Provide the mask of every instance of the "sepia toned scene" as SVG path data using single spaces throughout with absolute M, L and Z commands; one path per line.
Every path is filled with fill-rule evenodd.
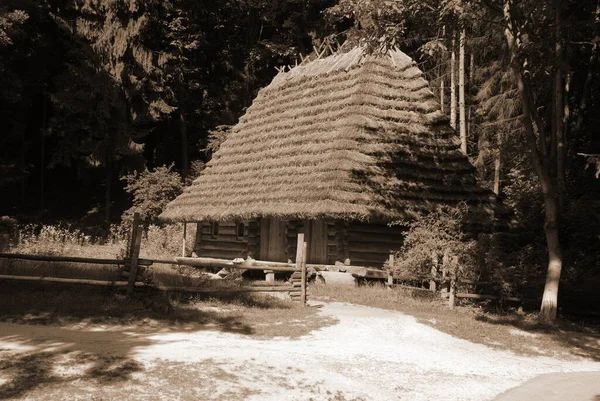
M 162 400 L 434 401 L 600 401 L 600 2 L 588 0 L 220 0 L 0 0 L 0 400 Z

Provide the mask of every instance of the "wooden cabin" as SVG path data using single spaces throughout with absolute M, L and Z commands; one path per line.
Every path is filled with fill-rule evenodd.
M 304 232 L 307 245 L 307 263 L 333 265 L 337 263 L 381 267 L 391 252 L 397 250 L 402 245 L 403 229 L 397 226 L 389 227 L 384 224 L 370 224 L 337 220 L 282 220 L 264 218 L 256 220 L 233 222 L 199 222 L 194 250 L 197 255 L 208 257 L 232 259 L 249 255 L 256 259 L 281 262 L 294 261 L 297 244 L 297 232 Z
M 304 63 L 287 71 L 282 71 L 262 90 L 197 179 L 182 194 L 169 204 L 161 216 L 164 221 L 198 223 L 195 253 L 199 256 L 233 259 L 251 254 L 255 259 L 275 261 L 294 261 L 297 232 L 304 232 L 308 243 L 308 263 L 340 264 L 382 267 L 390 252 L 401 247 L 403 228 L 392 223 L 410 219 L 444 205 L 468 204 L 470 223 L 475 227 L 486 227 L 496 221 L 497 201 L 494 193 L 477 185 L 474 168 L 461 152 L 458 137 L 448 122 L 422 73 L 408 56 L 396 49 L 380 55 L 367 54 L 361 47 L 351 51 Z

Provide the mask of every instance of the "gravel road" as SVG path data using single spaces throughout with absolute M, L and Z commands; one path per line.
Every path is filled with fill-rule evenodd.
M 127 345 L 126 355 L 142 367 L 133 373 L 125 386 L 128 390 L 127 399 L 140 400 L 337 400 L 466 400 L 478 401 L 491 400 L 505 391 L 541 374 L 559 372 L 600 371 L 600 363 L 584 360 L 563 360 L 547 357 L 527 357 L 458 339 L 418 322 L 413 317 L 392 311 L 340 303 L 322 304 L 321 313 L 338 319 L 339 323 L 316 331 L 298 339 L 279 338 L 262 340 L 243 335 L 206 330 L 201 331 L 153 333 L 144 335 L 129 333 L 131 340 Z M 13 344 L 12 353 L 31 352 L 31 338 L 37 337 L 56 345 L 77 343 L 77 349 L 93 353 L 124 353 L 111 338 L 110 330 L 89 333 L 50 326 L 9 325 L 2 322 L 0 326 L 0 350 L 10 350 L 12 339 L 22 339 Z M 56 399 L 69 390 L 71 399 L 118 399 L 123 396 L 123 383 L 109 384 L 97 389 L 87 384 L 84 392 L 72 380 L 67 387 L 49 384 L 22 394 L 22 399 Z M 4 372 L 0 369 L 0 385 Z

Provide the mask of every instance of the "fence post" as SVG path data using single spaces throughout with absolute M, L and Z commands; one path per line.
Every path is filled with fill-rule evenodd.
M 435 250 L 432 254 L 431 280 L 429 282 L 429 289 L 433 292 L 437 291 L 436 290 L 436 285 L 435 278 L 437 277 L 438 261 L 438 256 Z
M 275 280 L 275 274 L 273 270 L 264 270 L 265 276 L 265 281 L 268 282 L 274 282 Z
M 301 302 L 304 307 L 306 305 L 307 295 L 307 268 L 306 264 L 307 246 L 307 242 L 303 242 L 302 247 L 301 270 L 302 268 L 301 287 Z
M 141 242 L 142 232 L 140 225 L 140 215 L 136 212 L 134 215 L 132 226 L 132 230 L 130 247 L 129 251 L 130 265 L 128 281 L 127 294 L 129 297 L 133 292 L 137 276 L 137 271 L 140 249 Z
M 454 277 L 451 277 L 450 282 L 449 296 L 448 301 L 448 305 L 450 309 L 454 309 L 455 305 L 455 297 L 456 283 Z
M 292 277 L 295 277 L 298 272 L 301 276 L 302 266 L 303 251 L 304 237 L 304 233 L 299 232 L 301 233 L 297 233 L 297 246 L 295 264 L 295 270 Z M 303 288 L 302 280 L 300 276 L 300 297 L 302 300 L 302 286 Z
M 394 254 L 390 252 L 388 262 L 389 260 L 389 269 L 390 269 L 388 273 L 387 282 L 388 288 L 391 289 L 393 285 L 393 276 L 392 272 L 394 264 Z

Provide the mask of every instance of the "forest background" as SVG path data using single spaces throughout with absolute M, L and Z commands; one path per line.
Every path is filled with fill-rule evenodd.
M 488 238 L 484 259 L 507 287 L 546 279 L 545 319 L 554 320 L 559 277 L 567 294 L 597 310 L 597 289 L 600 284 L 600 115 L 598 51 L 600 12 L 599 1 L 515 0 L 235 0 L 213 1 L 169 0 L 1 0 L 0 11 L 0 215 L 22 223 L 51 224 L 68 221 L 100 238 L 138 206 L 131 194 L 147 192 L 132 176 L 139 174 L 152 184 L 154 170 L 161 189 L 172 196 L 195 177 L 261 88 L 268 84 L 281 66 L 291 66 L 328 49 L 361 44 L 376 52 L 396 46 L 411 56 L 424 71 L 476 169 L 482 183 L 494 191 L 515 212 L 510 234 Z

